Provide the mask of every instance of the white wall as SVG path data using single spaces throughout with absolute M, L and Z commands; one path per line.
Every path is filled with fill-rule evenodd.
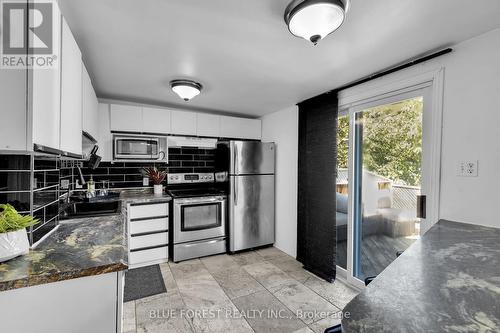
M 262 141 L 275 142 L 276 146 L 276 236 L 275 248 L 276 247 L 294 257 L 296 256 L 297 224 L 297 185 L 298 151 L 298 110 L 296 106 L 292 106 L 283 110 L 267 115 L 262 118 Z
M 494 31 L 465 42 L 456 47 L 456 54 L 450 57 L 446 64 L 443 125 L 441 197 L 440 217 L 446 219 L 484 225 L 500 227 L 499 213 L 500 209 L 500 104 L 500 28 Z M 479 160 L 479 177 L 475 178 L 457 177 L 457 165 L 460 160 Z
M 422 73 L 441 68 L 445 69 L 444 88 L 441 170 L 440 218 L 469 223 L 500 227 L 497 208 L 500 197 L 500 179 L 499 175 L 500 157 L 500 105 L 499 101 L 500 91 L 500 28 L 455 45 L 452 53 L 411 68 L 341 92 L 341 100 L 374 87 L 417 76 Z M 479 176 L 475 178 L 457 177 L 457 165 L 462 160 L 479 160 Z
M 443 67 L 445 71 L 443 117 L 440 210 L 440 218 L 475 224 L 500 227 L 499 216 L 500 208 L 500 28 L 453 46 L 454 51 L 450 54 L 350 89 L 341 93 L 342 96 L 356 94 L 365 89 L 407 78 Z M 296 200 L 287 192 L 280 190 L 277 193 L 277 216 L 281 216 L 277 230 L 277 246 L 287 252 L 296 248 L 296 235 L 291 233 L 296 231 L 296 209 Z M 296 108 L 292 107 L 263 117 L 263 138 L 296 145 L 298 134 L 296 130 L 287 132 L 286 127 L 292 111 L 296 113 Z M 475 178 L 457 177 L 457 166 L 460 160 L 479 160 L 479 176 Z M 287 160 L 286 165 L 276 169 L 281 183 L 296 183 L 296 158 Z M 283 203 L 294 204 L 289 207 Z

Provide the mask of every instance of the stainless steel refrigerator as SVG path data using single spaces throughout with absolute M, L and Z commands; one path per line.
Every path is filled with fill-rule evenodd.
M 228 141 L 229 163 L 229 251 L 233 252 L 266 245 L 273 244 L 275 240 L 275 144 L 250 141 Z

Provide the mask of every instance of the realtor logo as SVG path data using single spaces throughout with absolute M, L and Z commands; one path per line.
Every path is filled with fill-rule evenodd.
M 54 51 L 55 39 L 54 32 L 57 32 L 55 21 L 59 21 L 54 14 L 54 5 L 51 0 L 29 2 L 23 1 L 3 0 L 1 3 L 1 58 L 0 67 L 20 69 L 25 68 L 55 68 L 55 60 L 57 60 L 57 55 Z

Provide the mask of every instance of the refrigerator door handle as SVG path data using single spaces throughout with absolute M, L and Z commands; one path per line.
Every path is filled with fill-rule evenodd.
M 234 177 L 234 206 L 237 206 L 238 204 L 238 186 L 237 179 L 238 178 Z
M 234 172 L 235 174 L 239 174 L 239 169 L 237 164 L 238 160 L 238 148 L 236 144 L 234 146 L 234 156 L 233 160 L 234 166 Z

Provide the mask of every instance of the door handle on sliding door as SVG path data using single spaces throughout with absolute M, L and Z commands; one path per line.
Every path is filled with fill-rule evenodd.
M 420 218 L 425 219 L 426 217 L 426 195 L 418 195 L 417 198 L 417 218 Z

